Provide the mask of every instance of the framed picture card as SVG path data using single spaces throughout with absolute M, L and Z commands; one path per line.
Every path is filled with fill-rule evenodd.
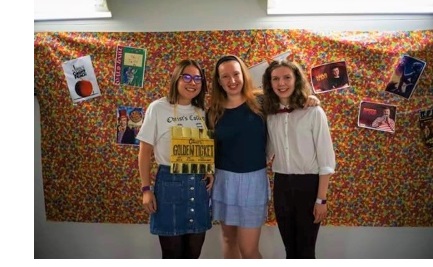
M 341 61 L 339 62 L 334 62 L 314 67 L 311 70 L 311 82 L 313 89 L 315 93 L 322 93 L 334 90 L 346 88 L 350 87 L 350 84 L 347 72 L 346 61 Z
M 372 129 L 382 131 L 394 133 L 396 124 L 396 106 L 381 103 L 377 103 L 365 101 L 361 101 L 359 110 L 358 121 L 358 126 L 360 127 Z
M 387 85 L 385 91 L 398 95 L 407 99 L 409 99 L 413 93 L 418 83 L 420 77 L 424 70 L 426 66 L 426 62 L 416 58 L 405 55 L 400 58 L 395 68 L 390 80 Z

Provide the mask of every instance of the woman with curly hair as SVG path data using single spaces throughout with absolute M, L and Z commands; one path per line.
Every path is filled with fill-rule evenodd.
M 315 258 L 315 245 L 321 221 L 325 219 L 327 214 L 326 198 L 330 176 L 334 173 L 335 165 L 335 155 L 326 115 L 323 109 L 319 106 L 304 108 L 311 93 L 311 89 L 302 69 L 297 63 L 282 60 L 272 62 L 265 71 L 262 78 L 264 94 L 264 109 L 267 114 L 267 126 L 269 131 L 268 148 L 268 157 L 273 158 L 272 167 L 274 174 L 274 186 L 273 191 L 275 212 L 279 230 L 284 244 L 287 258 Z

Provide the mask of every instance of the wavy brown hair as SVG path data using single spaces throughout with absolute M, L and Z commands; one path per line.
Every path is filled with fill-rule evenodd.
M 262 82 L 264 94 L 263 98 L 263 109 L 266 114 L 275 114 L 279 108 L 280 101 L 278 97 L 273 90 L 271 82 L 271 75 L 273 70 L 280 67 L 286 67 L 290 68 L 293 72 L 295 76 L 295 86 L 294 90 L 292 94 L 289 98 L 289 103 L 290 107 L 297 109 L 303 107 L 307 100 L 309 95 L 311 95 L 311 87 L 307 80 L 306 76 L 303 71 L 301 67 L 298 63 L 285 60 L 281 60 L 277 61 L 272 61 L 265 71 L 262 77 Z
M 219 67 L 222 63 L 230 61 L 235 61 L 239 63 L 241 68 L 244 84 L 241 93 L 244 98 L 246 103 L 251 110 L 263 118 L 264 117 L 260 106 L 257 101 L 254 93 L 255 89 L 253 85 L 252 79 L 248 69 L 243 61 L 239 57 L 232 55 L 227 55 L 220 58 L 217 62 L 215 66 L 212 79 L 212 85 L 211 102 L 210 107 L 208 111 L 208 116 L 209 128 L 214 129 L 218 121 L 223 115 L 225 108 L 224 106 L 227 100 L 227 94 L 222 87 L 219 82 Z
M 176 104 L 179 98 L 178 85 L 179 79 L 184 70 L 188 66 L 192 66 L 196 67 L 199 71 L 202 78 L 201 89 L 200 93 L 192 99 L 191 104 L 195 106 L 204 110 L 205 108 L 205 96 L 207 89 L 207 83 L 205 77 L 204 71 L 201 67 L 197 61 L 189 59 L 184 59 L 177 64 L 173 72 L 171 77 L 169 93 L 167 99 L 170 104 Z

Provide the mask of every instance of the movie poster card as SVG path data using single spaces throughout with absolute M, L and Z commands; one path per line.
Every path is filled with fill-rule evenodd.
M 426 66 L 426 62 L 416 58 L 407 55 L 403 55 L 399 60 L 389 81 L 386 87 L 385 91 L 398 95 L 407 99 L 409 99 L 415 90 L 418 83 L 419 79 L 423 72 Z
M 144 119 L 144 112 L 143 108 L 123 106 L 119 106 L 117 109 L 117 124 L 116 139 L 116 143 L 123 145 L 132 145 L 139 146 L 139 141 L 136 137 L 140 129 Z
M 101 95 L 92 63 L 90 55 L 82 57 L 64 62 L 62 66 L 66 79 L 70 95 L 72 99 L 73 103 L 76 103 L 96 97 Z
M 143 87 L 145 70 L 145 64 L 147 55 L 147 51 L 146 49 L 131 47 L 121 46 L 117 46 L 116 53 L 115 63 L 114 78 L 114 84 L 119 85 L 126 85 L 138 87 Z
M 359 110 L 358 121 L 358 126 L 365 128 L 394 133 L 395 132 L 396 118 L 396 106 L 382 103 L 377 103 L 365 101 L 361 101 Z
M 318 66 L 313 67 L 311 70 L 311 82 L 313 89 L 315 93 L 322 93 L 331 91 L 350 87 L 350 82 L 348 77 L 348 73 L 345 61 L 340 61 L 338 62 L 334 62 Z
M 432 148 L 433 148 L 433 107 L 432 109 L 422 110 L 420 111 L 419 116 L 420 126 L 422 137 L 423 140 L 427 147 Z

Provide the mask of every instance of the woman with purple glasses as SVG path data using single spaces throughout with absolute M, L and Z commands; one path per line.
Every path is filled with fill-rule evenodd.
M 168 96 L 156 100 L 149 105 L 146 111 L 144 121 L 139 132 L 136 137 L 140 142 L 138 161 L 142 188 L 142 199 L 145 211 L 150 215 L 150 229 L 151 233 L 159 236 L 163 259 L 188 259 L 199 258 L 205 238 L 206 231 L 211 228 L 211 217 L 209 205 L 209 192 L 213 184 L 213 175 L 176 173 L 170 170 L 170 147 L 172 135 L 171 130 L 173 126 L 188 129 L 197 128 L 206 131 L 204 106 L 205 102 L 206 83 L 203 70 L 195 60 L 182 60 L 175 68 L 171 78 L 170 87 Z M 151 188 L 151 166 L 152 153 L 158 165 L 155 181 L 155 186 Z

